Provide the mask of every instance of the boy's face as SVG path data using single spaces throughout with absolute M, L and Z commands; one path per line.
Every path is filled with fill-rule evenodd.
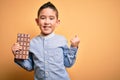
M 59 23 L 60 22 L 57 18 L 56 13 L 57 12 L 50 8 L 46 8 L 44 9 L 40 12 L 39 16 L 36 20 L 37 23 L 40 29 L 42 34 L 44 35 L 48 35 L 52 33 L 55 29 L 55 28 Z

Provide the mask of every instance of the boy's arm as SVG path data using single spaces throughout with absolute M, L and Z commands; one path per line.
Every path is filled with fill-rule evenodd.
M 33 66 L 34 64 L 33 63 L 32 54 L 33 53 L 29 52 L 29 58 L 24 60 L 25 59 L 14 59 L 15 64 L 16 63 L 23 68 L 28 71 L 32 71 L 33 70 Z
M 79 36 L 76 36 L 72 39 L 71 39 L 70 43 L 71 41 L 71 47 L 69 48 L 66 46 L 65 45 L 63 49 L 64 53 L 64 64 L 66 67 L 70 67 L 75 63 L 77 50 L 78 50 L 78 46 L 80 42 L 79 38 L 77 37 Z
M 23 68 L 29 71 L 33 70 L 33 63 L 32 54 L 33 53 L 29 52 L 29 56 L 28 59 L 18 59 L 14 58 L 14 62 L 16 63 Z M 17 43 L 13 44 L 13 45 L 11 49 L 12 49 L 12 52 L 15 58 L 16 52 L 16 51 L 20 51 L 22 48 L 19 43 Z
M 70 67 L 74 64 L 76 59 L 76 55 L 78 48 L 70 47 L 69 49 L 66 45 L 64 48 L 64 63 L 65 67 Z

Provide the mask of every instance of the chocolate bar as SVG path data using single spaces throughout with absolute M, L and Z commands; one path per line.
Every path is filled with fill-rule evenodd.
M 22 49 L 21 50 L 14 52 L 16 53 L 15 56 L 16 59 L 28 59 L 29 53 L 30 39 L 30 34 L 28 34 L 18 33 L 17 36 L 17 44 L 18 42 L 21 47 L 22 45 Z

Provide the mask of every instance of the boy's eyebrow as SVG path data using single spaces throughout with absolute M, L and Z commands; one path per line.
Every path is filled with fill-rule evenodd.
M 56 17 L 54 15 L 50 15 L 47 17 Z M 46 15 L 40 15 L 40 17 L 46 17 Z
M 56 17 L 52 15 L 51 15 L 48 17 Z
M 40 17 L 45 17 L 45 15 L 40 15 Z

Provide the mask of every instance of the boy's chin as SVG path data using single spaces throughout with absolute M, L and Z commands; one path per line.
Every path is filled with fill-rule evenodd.
M 43 36 L 47 36 L 48 35 L 52 33 L 42 33 Z

